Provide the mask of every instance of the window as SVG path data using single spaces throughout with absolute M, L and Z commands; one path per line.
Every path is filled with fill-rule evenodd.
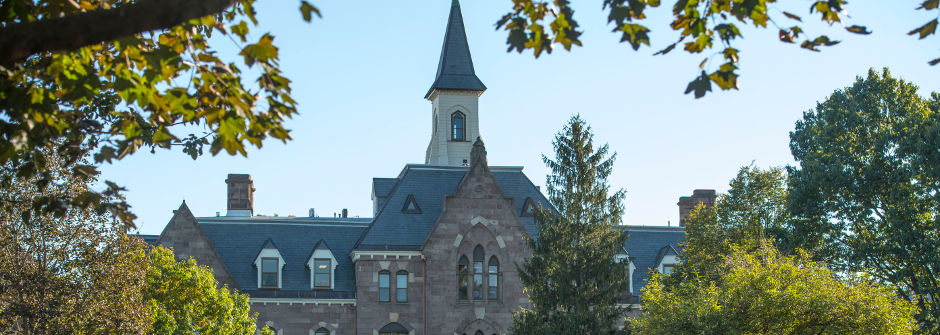
M 469 267 L 469 261 L 467 257 L 462 255 L 459 260 L 457 268 L 458 282 L 458 300 L 467 300 L 469 297 L 468 293 L 469 285 L 469 279 L 468 275 Z
M 456 141 L 465 141 L 465 118 L 463 113 L 459 111 L 452 114 L 452 135 L 451 140 Z
M 526 199 L 524 203 L 523 208 L 523 209 L 520 215 L 520 216 L 525 217 L 532 217 L 534 216 L 536 211 L 536 207 L 534 201 L 531 197 L 527 198 Z
M 416 201 L 413 194 L 409 194 L 402 209 L 402 212 L 408 214 L 420 214 L 421 210 Z
M 672 273 L 674 269 L 674 265 L 672 264 L 663 264 L 663 274 L 665 274 L 667 275 Z
M 484 335 L 482 331 L 478 330 L 479 331 L 476 331 L 475 335 Z
M 495 300 L 499 298 L 499 262 L 495 256 L 491 256 L 488 266 L 489 267 L 488 290 L 488 299 Z
M 379 272 L 379 302 L 390 302 L 390 273 L 384 270 Z
M 314 263 L 315 269 L 314 268 L 315 274 L 315 287 L 322 288 L 327 288 L 331 287 L 331 259 L 315 259 Z
M 407 271 L 402 270 L 397 272 L 396 277 L 396 302 L 404 303 L 408 301 L 407 295 L 408 275 Z
M 483 291 L 484 283 L 483 279 L 484 271 L 484 254 L 482 246 L 478 245 L 474 248 L 473 257 L 473 300 L 483 300 L 484 298 Z
M 261 288 L 278 288 L 278 280 L 279 258 L 262 258 L 261 281 Z
M 321 327 L 315 331 L 315 335 L 328 335 L 330 334 L 329 330 L 326 329 Z
M 379 335 L 406 335 L 409 333 L 408 330 L 401 325 L 393 322 L 383 327 L 378 331 Z

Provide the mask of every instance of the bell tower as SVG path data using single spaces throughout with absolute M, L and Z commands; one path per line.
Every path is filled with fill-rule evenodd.
M 479 126 L 478 99 L 487 88 L 475 74 L 463 22 L 459 1 L 453 0 L 435 79 L 424 98 L 432 102 L 432 135 L 426 154 L 426 164 L 456 166 L 469 165 L 472 141 L 480 136 Z

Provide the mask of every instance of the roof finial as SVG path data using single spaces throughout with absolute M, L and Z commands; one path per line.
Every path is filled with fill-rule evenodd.
M 481 137 L 477 137 L 477 138 L 472 147 L 471 152 L 471 166 L 478 164 L 482 164 L 485 168 L 488 165 L 486 156 L 487 156 L 486 150 L 483 142 Z

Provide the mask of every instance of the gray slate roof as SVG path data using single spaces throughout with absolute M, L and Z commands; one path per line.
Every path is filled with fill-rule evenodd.
M 454 0 L 451 8 L 435 80 L 424 98 L 428 98 L 435 89 L 448 90 L 462 90 L 485 91 L 486 87 L 476 75 L 474 70 L 461 12 L 459 2 Z
M 467 167 L 434 166 L 426 165 L 407 165 L 398 177 L 385 205 L 376 216 L 372 224 L 359 243 L 356 250 L 418 250 L 430 232 L 442 212 L 444 196 L 453 194 L 468 170 Z M 496 167 L 490 166 L 490 170 L 499 184 L 505 196 L 514 198 L 514 212 L 520 216 L 526 198 L 532 197 L 536 203 L 548 206 L 548 202 L 537 188 L 524 174 L 521 167 Z M 413 195 L 421 210 L 420 214 L 402 213 L 402 209 L 409 195 Z M 519 217 L 521 222 L 531 237 L 536 238 L 537 233 L 533 218 L 529 217 Z
M 197 219 L 201 228 L 230 272 L 241 291 L 253 297 L 308 298 L 346 298 L 351 299 L 355 297 L 355 278 L 353 265 L 349 256 L 356 242 L 365 230 L 372 218 L 307 218 L 275 219 L 242 218 L 241 220 L 223 217 L 206 217 Z M 337 261 L 335 273 L 334 291 L 310 290 L 310 270 L 305 266 L 312 251 L 320 241 L 329 241 L 329 247 Z M 265 246 L 270 246 L 272 241 L 285 261 L 282 280 L 282 289 L 278 291 L 258 290 L 257 271 L 253 263 L 260 250 Z
M 624 248 L 636 268 L 632 277 L 634 291 L 633 295 L 640 295 L 649 278 L 651 269 L 655 269 L 663 256 L 669 254 L 675 254 L 682 251 L 679 245 L 685 238 L 684 228 L 678 227 L 644 226 L 621 226 L 629 232 L 629 236 L 625 244 Z

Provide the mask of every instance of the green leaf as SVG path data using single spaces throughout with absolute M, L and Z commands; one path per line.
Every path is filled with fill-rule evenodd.
M 709 75 L 709 79 L 717 85 L 723 90 L 738 89 L 737 81 L 738 75 L 734 72 L 737 68 L 734 64 L 729 62 L 722 65 L 718 71 L 716 71 Z
M 646 27 L 642 25 L 630 23 L 627 23 L 618 28 L 623 32 L 620 42 L 629 42 L 631 46 L 634 50 L 638 50 L 642 43 L 650 46 L 650 42 L 648 34 L 651 31 Z
M 933 66 L 938 64 L 939 62 L 940 64 L 940 58 L 936 58 L 928 62 L 929 65 Z
M 909 32 L 908 35 L 914 35 L 915 33 L 919 33 L 919 39 L 923 39 L 928 36 L 935 33 L 938 23 L 938 19 L 935 18 L 924 25 Z
M 668 53 L 674 49 L 676 47 L 677 43 L 673 43 L 671 44 L 665 48 L 653 54 L 656 55 L 664 55 Z
M 929 10 L 938 8 L 938 5 L 940 5 L 940 0 L 927 0 L 922 3 L 920 7 L 919 7 L 915 9 L 920 9 Z
M 711 91 L 711 80 L 706 72 L 702 70 L 701 74 L 688 84 L 685 94 L 688 94 L 693 92 L 696 99 L 703 97 L 706 93 Z
M 790 13 L 786 11 L 783 11 L 783 14 L 787 17 L 794 20 L 802 22 L 802 21 L 801 17 L 794 14 Z
M 320 18 L 322 17 L 320 12 L 318 8 L 312 5 L 306 1 L 301 1 L 300 10 L 304 20 L 310 22 L 312 18 L 312 14 L 316 14 L 317 17 Z
M 872 33 L 871 31 L 867 30 L 867 27 L 863 26 L 856 25 L 852 25 L 852 26 L 846 28 L 847 31 L 857 34 L 868 35 Z

